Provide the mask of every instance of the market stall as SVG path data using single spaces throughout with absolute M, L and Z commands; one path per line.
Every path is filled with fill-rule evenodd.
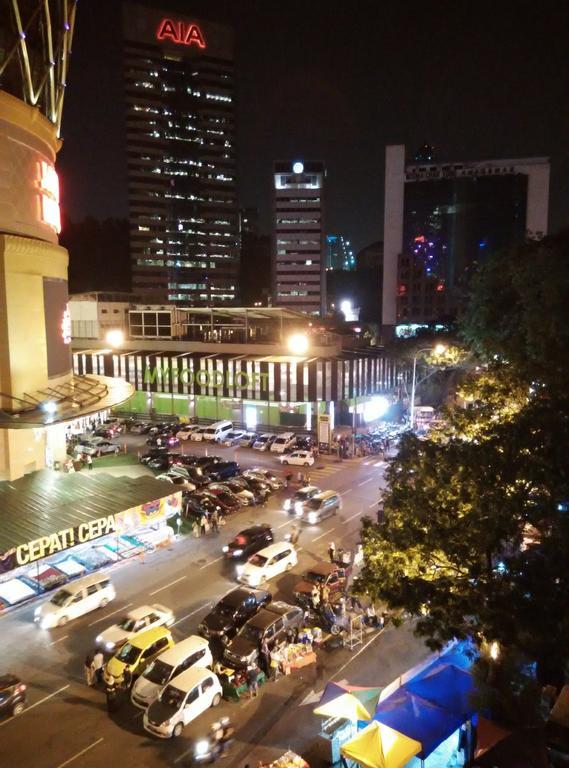
M 300 756 L 288 749 L 281 757 L 276 760 L 266 764 L 260 763 L 258 768 L 310 768 L 309 764 Z
M 414 757 L 421 752 L 421 743 L 377 721 L 373 721 L 341 747 L 341 753 L 344 758 L 353 761 L 364 768 L 402 768 Z

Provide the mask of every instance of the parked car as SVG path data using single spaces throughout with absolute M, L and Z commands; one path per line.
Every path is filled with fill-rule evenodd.
M 164 452 L 150 458 L 145 464 L 151 469 L 164 471 L 169 469 L 173 460 L 171 456 L 168 453 Z
M 211 479 L 207 473 L 204 473 L 201 468 L 194 466 L 187 466 L 177 458 L 172 464 L 170 469 L 170 473 L 177 473 L 186 478 L 197 487 L 205 485 L 211 481 Z
M 131 693 L 131 701 L 135 706 L 144 709 L 157 699 L 163 689 L 172 679 L 186 670 L 195 667 L 200 668 L 213 666 L 213 660 L 208 641 L 202 637 L 196 635 L 192 635 L 177 643 L 171 648 L 165 651 L 148 666 L 134 684 Z
M 103 608 L 116 597 L 115 590 L 107 575 L 100 573 L 90 575 L 68 584 L 53 594 L 49 600 L 36 608 L 34 614 L 34 619 L 42 629 L 65 626 L 68 621 L 83 615 L 98 608 Z
M 329 490 L 313 496 L 304 506 L 302 513 L 302 521 L 311 524 L 315 524 L 337 513 L 342 507 L 341 497 L 338 492 Z
M 241 470 L 239 464 L 233 461 L 229 461 L 225 462 L 217 462 L 213 464 L 206 464 L 203 468 L 206 473 L 210 476 L 213 481 L 217 481 L 227 479 L 239 474 Z
M 246 621 L 271 602 L 272 598 L 270 592 L 263 590 L 256 590 L 240 587 L 226 594 L 202 621 L 198 628 L 198 632 L 205 638 L 216 638 L 225 644 L 234 637 Z
M 240 445 L 241 439 L 246 433 L 242 430 L 230 430 L 219 442 L 224 446 L 228 447 L 236 445 Z
M 301 581 L 297 583 L 293 591 L 295 602 L 302 607 L 306 609 L 311 608 L 311 595 L 314 584 L 321 590 L 325 586 L 329 588 L 331 602 L 334 602 L 334 595 L 339 596 L 344 590 L 348 579 L 349 569 L 334 563 L 322 562 L 315 565 L 304 573 Z
M 170 627 L 174 622 L 174 615 L 171 609 L 159 604 L 145 605 L 131 610 L 117 623 L 109 627 L 96 637 L 96 644 L 106 652 L 113 653 L 127 641 L 150 628 L 158 626 L 165 626 Z
M 299 435 L 296 437 L 295 448 L 297 450 L 301 450 L 312 451 L 313 448 L 316 447 L 316 441 L 313 437 L 305 435 Z
M 295 446 L 296 440 L 294 433 L 280 433 L 276 438 L 270 447 L 270 451 L 274 453 L 284 453 L 289 451 Z
M 234 638 L 226 647 L 223 658 L 228 667 L 235 668 L 247 668 L 251 665 L 257 663 L 260 646 L 265 639 L 270 650 L 285 641 L 288 630 L 292 628 L 301 628 L 304 621 L 304 611 L 298 606 L 292 606 L 281 601 L 273 601 L 245 623 Z
M 206 427 L 203 436 L 203 440 L 209 441 L 222 442 L 225 436 L 231 431 L 233 426 L 231 421 L 224 420 L 213 423 Z
M 258 437 L 252 446 L 254 450 L 263 451 L 268 451 L 275 440 L 277 436 L 271 433 L 264 433 Z
M 219 456 L 213 455 L 204 455 L 199 457 L 193 462 L 193 466 L 199 467 L 203 469 L 209 465 L 220 463 L 225 461 L 225 459 Z
M 240 582 L 253 587 L 257 587 L 274 577 L 292 569 L 297 564 L 297 554 L 295 548 L 291 543 L 285 541 L 271 544 L 251 556 L 244 565 L 237 567 L 237 577 Z
M 158 456 L 166 455 L 168 454 L 168 450 L 166 446 L 158 448 L 158 447 L 151 448 L 144 454 L 140 457 L 139 461 L 143 464 L 147 464 L 154 458 Z
M 175 435 L 169 433 L 167 434 L 159 434 L 152 437 L 146 440 L 146 444 L 150 447 L 160 447 L 164 445 L 169 447 L 173 447 L 180 444 L 180 439 Z
M 9 715 L 16 716 L 20 714 L 24 711 L 27 701 L 26 684 L 21 681 L 21 679 L 11 674 L 0 675 L 0 715 L 4 716 Z
M 192 667 L 173 678 L 157 698 L 144 713 L 143 724 L 144 728 L 152 734 L 161 738 L 179 737 L 182 733 L 185 726 L 210 707 L 219 705 L 222 697 L 222 689 L 219 680 L 215 674 L 207 669 Z
M 206 431 L 206 427 L 198 427 L 198 428 L 192 431 L 189 438 L 192 441 L 203 441 L 205 432 Z
M 152 426 L 151 422 L 137 421 L 130 423 L 129 427 L 129 431 L 135 434 L 147 434 L 150 430 Z
M 241 485 L 230 479 L 221 483 L 213 483 L 208 486 L 207 490 L 216 493 L 219 491 L 223 491 L 231 493 L 237 498 L 242 506 L 249 506 L 254 505 L 255 501 L 254 495 L 251 491 L 247 490 Z
M 202 514 L 207 514 L 217 510 L 218 514 L 223 514 L 224 511 L 221 505 L 213 495 L 209 495 L 201 492 L 197 492 L 185 497 L 184 502 L 187 512 L 187 514 L 192 515 L 199 519 Z
M 185 441 L 189 439 L 195 430 L 199 429 L 199 425 L 195 424 L 183 424 L 177 433 L 178 438 Z
M 174 471 L 170 468 L 168 472 L 156 476 L 156 479 L 161 481 L 168 482 L 181 487 L 190 492 L 195 491 L 197 487 L 185 476 Z
M 75 447 L 74 451 L 93 456 L 99 457 L 103 455 L 114 454 L 118 454 L 120 451 L 120 446 L 102 438 L 94 438 L 91 442 L 84 444 L 80 444 Z
M 105 666 L 103 676 L 106 684 L 113 678 L 117 681 L 122 681 L 126 670 L 128 669 L 133 678 L 140 676 L 153 660 L 166 650 L 175 644 L 170 630 L 163 626 L 157 626 L 146 630 L 125 642 Z
M 284 484 L 282 480 L 277 477 L 274 473 L 267 469 L 257 467 L 257 468 L 248 469 L 243 472 L 243 476 L 260 480 L 270 486 L 271 490 L 277 490 L 282 489 Z
M 312 498 L 321 492 L 321 489 L 312 485 L 299 488 L 294 494 L 292 498 L 289 498 L 284 501 L 284 509 L 290 514 L 301 516 L 306 503 Z
M 295 450 L 294 452 L 280 457 L 280 461 L 282 465 L 304 466 L 305 467 L 312 466 L 315 461 L 313 454 L 309 451 L 303 450 Z
M 273 542 L 273 535 L 271 527 L 266 524 L 257 524 L 241 531 L 226 545 L 223 548 L 225 558 L 234 561 L 242 561 L 264 548 Z
M 257 439 L 259 437 L 258 433 L 252 431 L 248 431 L 243 434 L 240 440 L 241 447 L 252 447 L 254 443 Z
M 255 494 L 259 501 L 259 503 L 265 503 L 268 498 L 273 491 L 273 488 L 266 482 L 258 477 L 248 476 L 241 475 L 238 479 L 246 482 L 248 488 Z
M 120 430 L 102 426 L 98 428 L 94 431 L 94 436 L 101 437 L 105 439 L 111 439 L 115 437 L 120 434 Z
M 209 485 L 201 494 L 205 496 L 211 496 L 221 508 L 222 512 L 225 514 L 230 514 L 239 510 L 242 506 L 241 502 L 236 495 L 227 490 L 223 490 L 218 487 L 211 488 Z

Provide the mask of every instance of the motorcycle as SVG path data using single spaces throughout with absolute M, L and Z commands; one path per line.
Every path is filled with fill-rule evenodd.
M 233 738 L 235 730 L 228 718 L 224 717 L 219 723 L 214 723 L 211 727 L 209 735 L 195 743 L 193 755 L 193 762 L 196 764 L 211 764 L 224 755 L 230 748 L 234 740 Z

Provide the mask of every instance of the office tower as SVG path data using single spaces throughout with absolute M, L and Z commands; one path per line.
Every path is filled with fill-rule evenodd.
M 189 305 L 233 304 L 237 297 L 239 262 L 239 241 L 236 181 L 233 64 L 233 35 L 230 29 L 195 18 L 127 4 L 123 12 L 130 245 L 132 268 L 132 288 L 134 292 Z
M 550 165 L 546 157 L 463 162 L 431 162 L 432 153 L 421 150 L 418 161 L 405 163 L 405 146 L 393 145 L 386 148 L 382 325 L 387 339 L 398 325 L 421 325 L 444 322 L 455 316 L 467 297 L 469 277 L 476 265 L 488 255 L 528 237 L 541 237 L 547 233 Z
M 324 206 L 323 202 L 325 178 L 324 163 L 311 161 L 277 162 L 274 167 L 274 238 L 273 283 L 274 305 L 315 314 L 324 314 L 326 310 L 326 297 L 325 293 Z
M 355 269 L 355 257 L 350 242 L 340 235 L 327 235 L 326 240 L 326 270 L 345 270 L 349 271 Z

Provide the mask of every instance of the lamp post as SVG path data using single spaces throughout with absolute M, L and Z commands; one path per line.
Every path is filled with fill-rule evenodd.
M 413 431 L 414 427 L 415 399 L 416 385 L 416 369 L 418 356 L 422 353 L 434 351 L 438 354 L 442 354 L 446 348 L 444 344 L 438 344 L 434 349 L 430 347 L 419 349 L 415 354 L 413 360 L 412 388 L 411 392 L 410 421 L 411 430 Z

